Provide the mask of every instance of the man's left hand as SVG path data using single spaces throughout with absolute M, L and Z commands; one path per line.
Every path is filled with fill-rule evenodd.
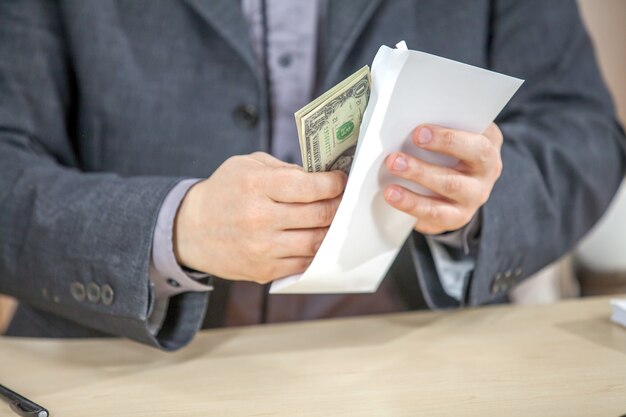
M 456 158 L 460 161 L 454 167 L 446 167 L 435 165 L 401 152 L 392 153 L 386 160 L 386 166 L 392 174 L 420 185 L 434 192 L 436 196 L 423 196 L 396 184 L 386 187 L 384 195 L 386 201 L 392 206 L 416 218 L 415 230 L 425 234 L 436 234 L 457 230 L 468 224 L 480 208 L 488 199 L 495 183 L 502 173 L 501 147 L 503 142 L 502 132 L 493 122 L 483 134 L 478 134 L 430 125 L 420 125 L 413 132 L 413 143 L 418 147 Z

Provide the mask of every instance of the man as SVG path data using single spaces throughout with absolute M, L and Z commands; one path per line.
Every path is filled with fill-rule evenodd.
M 200 1 L 155 2 L 112 0 L 87 2 L 23 0 L 0 5 L 0 290 L 21 300 L 8 334 L 62 337 L 120 335 L 172 351 L 188 342 L 203 322 L 210 326 L 394 311 L 424 306 L 443 308 L 505 301 L 507 289 L 569 249 L 602 213 L 621 180 L 624 167 L 623 133 L 614 119 L 612 105 L 595 66 L 592 50 L 573 2 L 509 1 L 453 2 L 359 0 L 350 2 Z M 304 270 L 314 255 L 338 206 L 346 179 L 338 172 L 307 174 L 294 165 L 297 145 L 290 113 L 372 59 L 379 46 L 403 39 L 413 48 L 523 78 L 527 81 L 495 123 L 482 136 L 431 125 L 415 126 L 414 145 L 458 157 L 462 162 L 452 169 L 438 168 L 399 152 L 387 157 L 385 170 L 436 191 L 438 198 L 421 197 L 395 185 L 384 190 L 387 203 L 416 217 L 414 231 L 378 293 L 367 296 L 267 296 L 261 284 Z M 211 294 L 206 276 L 214 277 L 215 291 Z

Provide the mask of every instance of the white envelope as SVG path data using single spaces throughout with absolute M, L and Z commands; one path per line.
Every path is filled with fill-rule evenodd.
M 454 159 L 419 149 L 411 142 L 412 130 L 421 123 L 428 123 L 480 133 L 484 131 L 522 84 L 521 80 L 422 52 L 408 50 L 402 41 L 395 50 L 382 45 L 372 64 L 372 89 L 370 98 L 361 126 L 355 157 L 343 197 L 326 237 L 308 269 L 302 274 L 274 281 L 269 292 L 273 294 L 335 293 L 368 293 L 376 291 L 400 249 L 412 230 L 415 222 L 414 218 L 389 206 L 384 200 L 383 191 L 388 184 L 398 183 L 424 195 L 428 191 L 411 183 L 400 181 L 386 172 L 383 161 L 390 153 L 400 150 L 431 162 L 446 165 L 455 163 Z

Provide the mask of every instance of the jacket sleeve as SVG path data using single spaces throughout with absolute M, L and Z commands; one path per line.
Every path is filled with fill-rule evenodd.
M 476 261 L 474 270 L 465 284 L 461 305 L 479 305 L 506 301 L 508 292 L 513 286 L 570 250 L 603 214 L 622 180 L 625 167 L 624 132 L 617 121 L 611 99 L 599 73 L 590 40 L 580 19 L 576 3 L 570 0 L 542 1 L 493 0 L 491 4 L 490 34 L 487 45 L 488 67 L 493 70 L 524 79 L 524 84 L 496 120 L 505 137 L 502 150 L 503 172 L 493 190 L 489 200 L 481 209 L 481 230 L 471 252 Z M 433 258 L 423 236 L 414 233 L 410 242 L 415 248 L 413 255 L 423 296 L 431 308 L 449 308 L 460 305 L 446 294 L 439 280 Z
M 147 322 L 153 303 L 149 274 L 152 235 L 162 200 L 180 178 L 156 177 L 121 177 L 113 174 L 80 172 L 82 151 L 78 143 L 81 137 L 73 122 L 76 116 L 75 81 L 70 62 L 70 50 L 64 41 L 62 21 L 55 2 L 26 0 L 0 2 L 0 152 L 0 292 L 16 297 L 19 302 L 109 334 L 123 336 L 169 350 L 175 349 L 190 341 L 200 325 L 207 301 L 207 294 L 182 294 L 173 298 L 163 329 L 155 337 L 148 331 Z
M 611 99 L 598 71 L 591 42 L 580 19 L 575 1 L 561 0 L 555 2 L 503 0 L 494 2 L 491 38 L 488 51 L 491 69 L 525 79 L 525 83 L 496 121 L 505 136 L 502 154 L 504 171 L 482 213 L 482 227 L 476 267 L 468 289 L 467 302 L 472 305 L 487 303 L 500 299 L 514 285 L 571 249 L 603 214 L 622 180 L 625 166 L 624 133 L 616 120 Z

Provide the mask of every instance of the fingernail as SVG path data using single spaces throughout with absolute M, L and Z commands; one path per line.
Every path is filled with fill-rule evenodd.
M 431 142 L 433 137 L 432 132 L 429 128 L 425 127 L 422 127 L 418 133 L 418 137 L 417 137 L 419 144 L 427 144 Z
M 404 171 L 408 168 L 408 164 L 406 159 L 402 156 L 397 156 L 394 161 L 392 166 L 394 170 L 399 171 Z
M 396 189 L 395 188 L 391 188 L 386 191 L 385 196 L 388 201 L 393 202 L 398 202 L 402 197 L 402 193 Z

